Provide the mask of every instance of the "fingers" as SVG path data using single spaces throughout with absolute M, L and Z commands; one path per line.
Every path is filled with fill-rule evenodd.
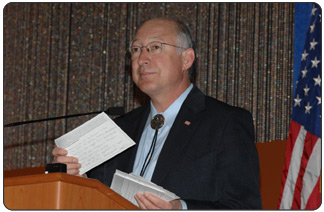
M 52 154 L 54 157 L 59 156 L 66 156 L 68 154 L 67 150 L 66 150 L 62 148 L 56 147 L 52 150 Z
M 66 164 L 67 166 L 67 173 L 72 175 L 76 175 L 80 176 L 78 175 L 82 176 L 79 174 L 80 172 L 79 168 L 80 169 L 82 165 L 79 163 L 68 163 Z
M 135 196 L 135 198 L 141 210 L 142 209 L 151 209 L 145 206 L 148 205 L 149 203 L 149 201 L 145 198 L 143 194 L 139 193 L 138 192 Z M 151 207 L 153 210 L 152 206 Z
M 148 209 L 144 206 L 146 205 L 141 201 L 141 197 L 139 197 L 135 195 L 135 198 L 138 204 L 140 209 Z
M 81 164 L 79 163 L 77 158 L 72 156 L 67 156 L 68 153 L 67 150 L 60 148 L 57 147 L 52 150 L 52 154 L 54 157 L 53 163 L 63 163 L 67 165 L 67 173 L 72 175 L 76 175 L 79 176 L 79 169 L 81 168 Z
M 68 156 L 66 155 L 68 154 L 67 150 L 60 148 L 57 147 L 52 150 L 52 154 L 54 157 L 54 158 L 53 162 L 56 163 L 67 163 L 65 164 L 72 163 L 78 163 L 78 159 L 76 157 Z
M 78 163 L 78 159 L 76 157 L 70 156 L 55 156 L 53 162 L 58 163 Z
M 138 193 L 135 195 L 135 199 L 136 199 L 141 209 L 172 209 L 172 207 L 171 203 L 163 200 L 157 197 L 150 193 L 146 192 L 143 193 L 145 194 Z

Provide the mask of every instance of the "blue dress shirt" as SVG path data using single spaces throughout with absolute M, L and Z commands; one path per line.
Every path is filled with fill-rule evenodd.
M 149 150 L 154 136 L 155 130 L 151 128 L 150 123 L 153 117 L 157 114 L 161 114 L 165 117 L 165 122 L 163 126 L 159 130 L 158 134 L 155 148 L 154 153 L 150 162 L 143 176 L 147 180 L 151 181 L 152 176 L 160 153 L 167 137 L 175 119 L 183 103 L 187 96 L 190 92 L 194 85 L 192 84 L 162 113 L 158 113 L 151 101 L 151 110 L 149 115 L 141 137 L 138 148 L 133 168 L 133 173 L 139 176 L 146 156 Z M 187 208 L 185 204 L 182 200 L 183 208 Z

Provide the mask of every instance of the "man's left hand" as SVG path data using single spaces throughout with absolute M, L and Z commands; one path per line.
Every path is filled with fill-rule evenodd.
M 138 203 L 140 208 L 143 209 L 182 209 L 182 205 L 180 201 L 181 200 L 175 200 L 168 202 L 161 199 L 148 192 L 144 192 L 144 194 L 140 193 L 135 194 L 135 198 Z

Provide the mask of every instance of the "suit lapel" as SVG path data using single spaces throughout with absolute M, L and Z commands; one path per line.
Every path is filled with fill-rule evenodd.
M 192 136 L 192 134 L 199 125 L 201 120 L 198 113 L 205 108 L 205 98 L 204 94 L 200 92 L 198 88 L 195 85 L 184 102 L 178 114 L 161 151 L 154 173 L 152 177 L 152 181 L 160 185 L 177 160 L 181 153 L 183 149 L 189 141 Z

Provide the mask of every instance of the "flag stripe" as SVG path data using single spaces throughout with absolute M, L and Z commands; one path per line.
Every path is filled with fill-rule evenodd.
M 305 130 L 303 126 L 301 126 L 295 143 L 293 147 L 292 153 L 290 161 L 291 161 L 290 166 L 289 164 L 288 174 L 283 191 L 283 194 L 281 202 L 280 208 L 291 208 L 293 200 L 294 192 L 294 190 L 296 183 L 299 171 L 301 161 L 300 159 L 302 155 L 303 151 L 304 142 L 303 142 L 306 136 L 307 131 Z
M 289 132 L 288 141 L 286 147 L 286 154 L 285 161 L 282 178 L 282 183 L 285 184 L 287 178 L 288 172 L 289 167 L 291 159 L 291 155 L 295 144 L 295 142 L 297 139 L 298 134 L 300 130 L 301 125 L 293 121 L 291 121 Z M 283 189 L 284 187 L 282 185 L 281 190 L 281 194 L 283 193 Z M 279 203 L 279 209 L 280 207 L 280 201 Z M 281 195 L 280 200 L 282 197 Z
M 304 174 L 303 183 L 305 185 L 308 185 L 309 189 L 306 188 L 306 186 L 303 186 L 303 188 L 301 192 L 301 209 L 305 209 L 306 208 L 307 200 L 308 200 L 318 181 L 320 175 L 321 163 L 321 139 L 317 139 L 317 141 L 314 147 L 311 155 L 307 164 L 307 166 Z
M 304 142 L 303 153 L 299 160 L 301 161 L 299 169 L 298 177 L 295 185 L 293 202 L 292 203 L 291 209 L 300 209 L 302 204 L 302 195 L 301 197 L 302 190 L 305 184 L 304 183 L 304 177 L 305 171 L 312 153 L 314 145 L 315 145 L 317 140 L 319 138 L 306 131 L 306 135 L 303 142 Z
M 321 174 L 318 179 L 317 183 L 314 188 L 309 198 L 308 199 L 307 204 L 305 209 L 308 210 L 314 210 L 318 208 L 321 204 L 322 199 L 321 192 L 320 183 L 321 185 Z
M 291 157 L 293 150 L 295 144 L 301 128 L 301 125 L 296 122 L 292 120 L 290 126 L 289 132 L 289 136 L 288 139 L 290 139 L 288 143 L 287 144 L 287 149 L 285 149 L 290 151 L 286 154 L 286 165 L 287 171 L 289 166 L 289 165 L 291 161 Z

